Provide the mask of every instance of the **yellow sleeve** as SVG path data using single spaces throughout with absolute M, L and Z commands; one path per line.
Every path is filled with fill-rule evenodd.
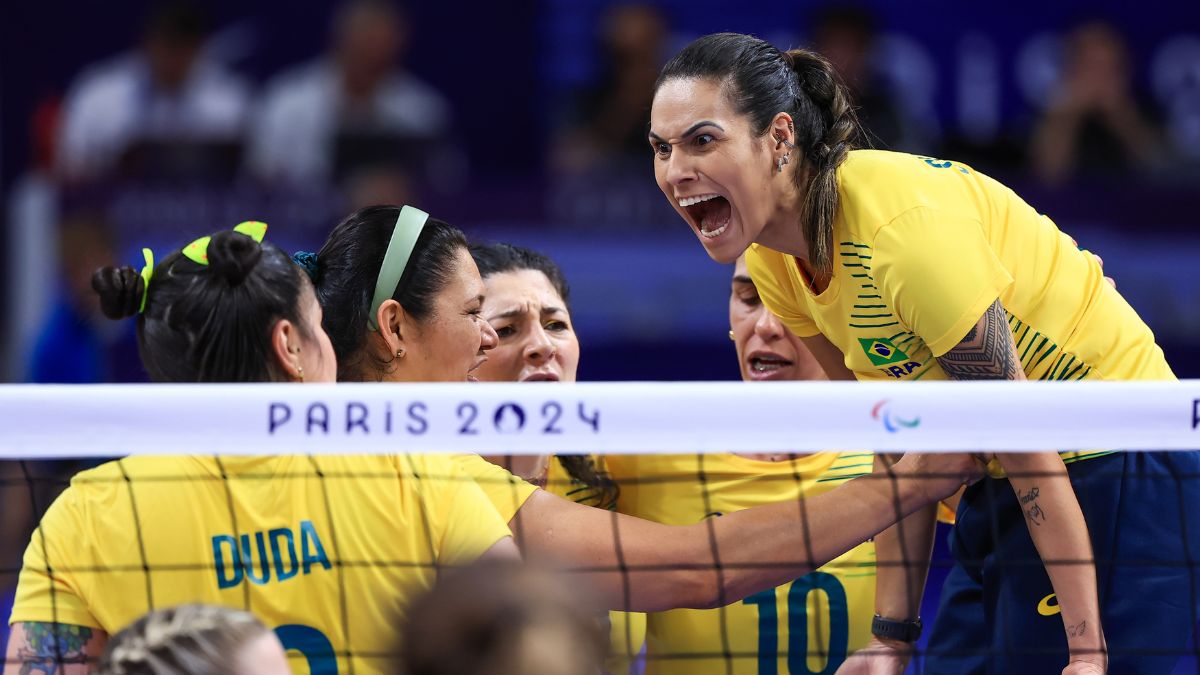
M 988 241 L 980 223 L 971 219 L 926 208 L 915 208 L 901 215 L 878 232 L 873 247 L 873 269 L 881 294 L 897 312 L 904 325 L 924 341 L 935 356 L 941 356 L 957 345 L 988 308 L 1013 281 Z
M 431 528 L 438 543 L 437 553 L 438 563 L 446 565 L 465 565 L 474 561 L 498 541 L 512 535 L 507 524 L 472 478 L 462 471 L 456 462 L 444 456 L 411 457 L 413 469 L 420 475 L 437 479 L 422 478 L 420 495 L 425 502 Z
M 820 330 L 804 308 L 800 299 L 796 297 L 796 290 L 792 283 L 788 265 L 795 265 L 794 258 L 756 244 L 750 247 L 745 254 L 747 266 L 760 298 L 769 310 L 778 317 L 791 332 L 800 337 L 811 337 L 819 334 Z
M 100 629 L 104 628 L 88 609 L 81 579 L 70 570 L 87 568 L 92 564 L 80 555 L 89 549 L 85 543 L 87 532 L 84 524 L 83 507 L 78 498 L 78 487 L 71 486 L 59 496 L 44 515 L 25 552 L 11 615 L 9 620 L 10 624 L 22 622 L 54 622 Z
M 472 478 L 506 523 L 510 522 L 525 501 L 539 488 L 515 476 L 503 468 L 489 462 L 476 454 L 452 455 L 453 462 L 467 475 Z

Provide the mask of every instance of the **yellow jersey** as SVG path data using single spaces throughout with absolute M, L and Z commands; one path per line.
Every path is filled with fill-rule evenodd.
M 614 675 L 626 675 L 644 646 L 646 631 L 646 614 L 637 612 L 609 611 L 608 616 L 610 627 L 610 651 L 605 663 L 605 672 Z M 585 484 L 571 476 L 556 456 L 552 456 L 547 464 L 546 479 L 546 488 L 548 492 L 594 508 L 613 509 L 615 504 L 607 503 L 603 495 L 594 487 Z M 607 471 L 603 458 L 592 457 L 598 470 Z
M 827 288 L 815 294 L 792 256 L 754 244 L 746 254 L 748 268 L 765 305 L 801 338 L 822 334 L 843 353 L 845 365 L 859 380 L 941 380 L 947 377 L 935 359 L 955 347 L 998 298 L 1005 309 L 1024 372 L 1029 380 L 1171 380 L 1175 378 L 1149 328 L 1108 282 L 1098 262 L 1006 186 L 959 163 L 894 152 L 853 150 L 837 171 L 839 206 L 834 223 L 834 272 Z M 1066 462 L 1098 456 L 1105 452 L 1063 453 Z
M 874 610 L 876 565 L 874 542 L 866 542 L 800 579 L 715 610 L 682 609 L 647 614 L 647 675 L 733 674 L 833 672 L 846 656 L 867 645 Z M 635 456 L 613 455 L 606 457 L 607 469 L 621 487 L 617 508 L 620 512 L 671 525 L 690 524 L 751 507 L 823 494 L 850 479 L 871 472 L 873 456 L 870 452 L 825 452 L 780 462 L 765 462 L 730 454 Z
M 521 479 L 505 469 L 490 462 L 477 454 L 452 454 L 452 459 L 463 472 L 475 481 L 503 519 L 505 523 L 509 523 L 524 503 L 538 488 L 530 483 Z
M 111 462 L 77 475 L 44 516 L 26 551 L 10 622 L 61 622 L 116 632 L 150 609 L 197 602 L 245 608 L 276 630 L 297 673 L 392 672 L 398 644 L 397 630 L 407 599 L 430 588 L 441 567 L 468 564 L 510 532 L 475 483 L 448 458 L 432 456 L 345 456 L 197 457 L 135 457 Z

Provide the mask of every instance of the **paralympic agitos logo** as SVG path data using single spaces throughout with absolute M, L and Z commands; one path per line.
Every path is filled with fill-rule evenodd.
M 910 419 L 906 419 L 893 414 L 887 406 L 889 399 L 884 399 L 875 404 L 871 413 L 872 418 L 876 420 L 882 421 L 884 428 L 890 433 L 895 433 L 899 431 L 903 428 L 916 428 L 920 423 L 920 417 L 914 417 Z

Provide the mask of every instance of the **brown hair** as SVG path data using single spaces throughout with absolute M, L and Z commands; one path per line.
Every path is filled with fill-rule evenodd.
M 432 591 L 409 608 L 403 632 L 402 672 L 408 675 L 467 675 L 477 673 L 496 675 L 592 675 L 601 671 L 608 644 L 608 632 L 604 624 L 605 614 L 594 608 L 585 595 L 549 573 L 508 561 L 485 561 L 444 577 Z
M 656 84 L 656 90 L 666 81 L 679 78 L 709 79 L 721 82 L 736 111 L 750 118 L 752 132 L 760 136 L 768 132 L 772 120 L 780 112 L 788 113 L 793 119 L 797 146 L 804 156 L 792 173 L 798 186 L 806 189 L 800 224 L 809 249 L 809 261 L 818 272 L 831 274 L 833 267 L 832 229 L 838 206 L 836 170 L 859 141 L 860 128 L 847 91 L 838 79 L 832 65 L 817 53 L 801 49 L 783 52 L 761 39 L 737 33 L 720 33 L 699 38 L 688 45 L 665 65 Z M 805 168 L 812 169 L 807 187 L 801 184 L 807 174 Z

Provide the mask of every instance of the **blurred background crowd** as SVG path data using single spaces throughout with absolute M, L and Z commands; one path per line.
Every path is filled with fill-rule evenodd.
M 451 3 L 350 0 L 337 4 L 284 1 L 66 3 L 53 0 L 9 6 L 0 25 L 0 180 L 4 288 L 0 293 L 0 381 L 66 383 L 141 381 L 132 324 L 102 319 L 89 286 L 91 270 L 117 260 L 140 266 L 143 245 L 158 251 L 249 218 L 271 223 L 270 239 L 288 249 L 315 249 L 342 215 L 372 203 L 413 203 L 480 239 L 524 244 L 554 256 L 572 284 L 575 323 L 587 354 L 582 380 L 735 379 L 738 371 L 726 333 L 729 270 L 711 263 L 657 189 L 646 135 L 652 85 L 664 60 L 698 35 L 725 30 L 754 33 L 781 47 L 806 46 L 826 54 L 852 89 L 873 146 L 966 162 L 1008 184 L 1106 262 L 1106 270 L 1154 331 L 1180 377 L 1200 377 L 1200 50 L 1200 4 L 1014 0 L 1000 4 L 866 1 L 858 3 L 668 0 L 638 4 L 593 0 L 544 0 L 521 3 Z M 0 510 L 0 533 L 26 532 L 62 482 L 38 483 L 36 472 L 70 475 L 55 464 L 0 470 L 0 484 L 13 487 Z M 0 571 L 18 567 L 18 548 L 0 554 Z M 0 572 L 0 599 L 16 577 Z
M 55 383 L 140 380 L 131 327 L 98 319 L 87 283 L 92 268 L 115 259 L 140 264 L 140 247 L 159 247 L 252 217 L 272 224 L 272 239 L 288 247 L 316 247 L 340 216 L 365 204 L 411 202 L 483 239 L 510 240 L 548 251 L 560 260 L 576 290 L 579 330 L 589 351 L 587 379 L 722 379 L 734 376 L 723 337 L 726 271 L 709 263 L 657 190 L 645 137 L 653 81 L 666 58 L 693 37 L 722 29 L 754 33 L 782 46 L 810 46 L 829 56 L 854 91 L 873 146 L 963 161 L 1003 180 L 1103 259 L 1122 290 L 1154 328 L 1180 375 L 1200 375 L 1194 337 L 1200 334 L 1195 198 L 1200 184 L 1200 10 L 1183 2 L 1148 10 L 1128 3 L 1044 3 L 1022 0 L 1000 7 L 950 6 L 935 2 L 835 4 L 663 0 L 639 5 L 593 0 L 458 4 L 354 0 L 337 4 L 214 0 L 204 3 L 129 1 L 119 4 L 21 3 L 5 26 L 0 184 L 4 195 L 5 294 L 0 295 L 0 379 Z

